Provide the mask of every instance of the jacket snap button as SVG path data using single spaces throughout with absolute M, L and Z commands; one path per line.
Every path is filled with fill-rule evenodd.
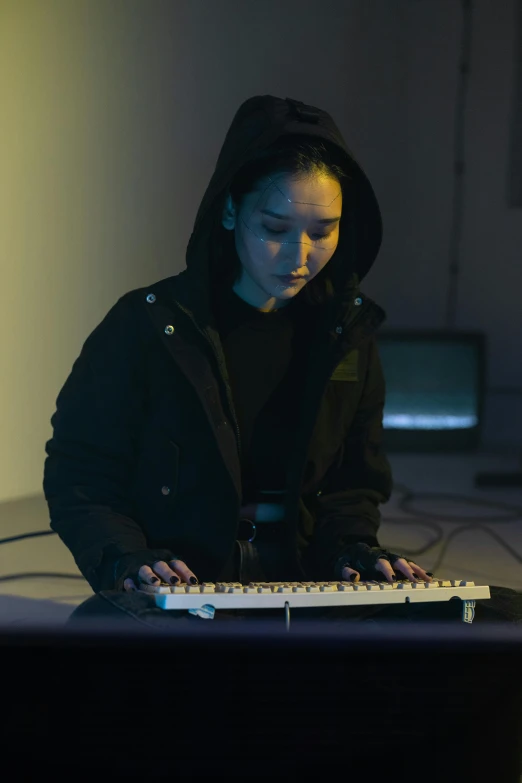
M 343 328 L 339 326 L 336 329 L 336 333 L 341 334 L 342 334 L 343 330 Z
M 167 325 L 164 330 L 166 334 L 170 335 L 173 334 L 175 330 L 173 326 L 171 325 Z
M 354 302 L 356 306 L 358 306 L 362 304 L 362 299 L 359 297 L 357 297 Z
M 163 495 L 169 495 L 170 493 L 170 488 L 166 486 L 162 487 L 162 491 L 161 489 Z
M 154 294 L 150 294 L 146 297 L 146 301 L 149 303 L 153 303 L 156 301 L 156 297 Z

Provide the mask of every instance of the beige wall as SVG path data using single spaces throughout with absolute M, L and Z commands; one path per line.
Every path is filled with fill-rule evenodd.
M 87 336 L 123 292 L 181 271 L 194 217 L 233 114 L 242 101 L 254 94 L 270 93 L 319 105 L 332 113 L 373 183 L 383 211 L 385 238 L 378 261 L 362 288 L 388 310 L 390 326 L 443 326 L 451 213 L 453 128 L 461 20 L 460 4 L 449 0 L 322 0 L 265 0 L 261 3 L 227 0 L 0 0 L 0 259 L 2 278 L 0 337 L 0 502 L 41 493 L 45 442 L 51 435 L 50 420 L 58 394 Z M 469 162 L 457 328 L 485 329 L 491 337 L 493 385 L 522 385 L 520 281 L 521 210 L 508 210 L 505 203 L 508 130 L 513 73 L 515 3 L 477 0 L 467 139 Z M 490 397 L 486 432 L 491 442 L 522 442 L 522 404 L 516 397 Z M 518 409 L 520 426 L 515 432 L 510 419 Z

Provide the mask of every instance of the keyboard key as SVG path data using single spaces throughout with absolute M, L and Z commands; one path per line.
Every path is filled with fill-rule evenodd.
M 170 594 L 170 586 L 165 583 L 162 583 L 157 585 L 143 584 L 140 585 L 140 590 L 147 593 L 156 594 L 166 594 L 166 593 Z
M 230 593 L 234 594 L 243 593 L 243 586 L 239 583 L 218 583 L 217 588 L 218 586 L 217 592 Z
M 215 591 L 215 585 L 212 583 L 202 583 L 200 592 L 203 593 L 214 593 Z

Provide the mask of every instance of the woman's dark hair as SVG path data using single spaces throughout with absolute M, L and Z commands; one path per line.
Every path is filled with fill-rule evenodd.
M 236 173 L 223 200 L 222 208 L 229 192 L 236 207 L 239 211 L 244 197 L 257 189 L 258 184 L 264 179 L 283 173 L 300 176 L 328 175 L 339 181 L 343 194 L 343 213 L 348 205 L 350 192 L 347 184 L 352 178 L 347 170 L 346 160 L 334 146 L 325 141 L 305 135 L 289 135 L 281 138 L 268 148 L 264 149 Z M 214 286 L 232 287 L 239 279 L 241 272 L 241 263 L 235 248 L 234 232 L 223 227 L 221 223 L 222 207 L 219 216 L 216 262 L 213 266 Z M 302 289 L 301 296 L 309 306 L 320 306 L 333 297 L 334 289 L 328 271 L 328 263 L 322 271 Z

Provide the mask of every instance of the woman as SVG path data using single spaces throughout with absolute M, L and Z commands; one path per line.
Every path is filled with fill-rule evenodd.
M 292 100 L 258 95 L 241 105 L 231 125 L 198 212 L 186 254 L 187 270 L 122 297 L 88 338 L 60 394 L 52 422 L 54 436 L 46 445 L 44 487 L 53 529 L 61 536 L 96 595 L 73 615 L 107 612 L 109 605 L 131 608 L 135 616 L 156 612 L 149 594 L 129 595 L 144 584 L 208 581 L 383 579 L 430 580 L 432 576 L 416 563 L 378 547 L 379 504 L 388 501 L 392 490 L 391 468 L 381 448 L 384 381 L 374 335 L 386 316 L 383 310 L 359 291 L 359 284 L 373 265 L 382 240 L 381 215 L 372 188 L 328 113 Z M 386 611 L 375 607 L 351 613 L 359 617 Z M 436 606 L 447 617 L 448 606 Z

